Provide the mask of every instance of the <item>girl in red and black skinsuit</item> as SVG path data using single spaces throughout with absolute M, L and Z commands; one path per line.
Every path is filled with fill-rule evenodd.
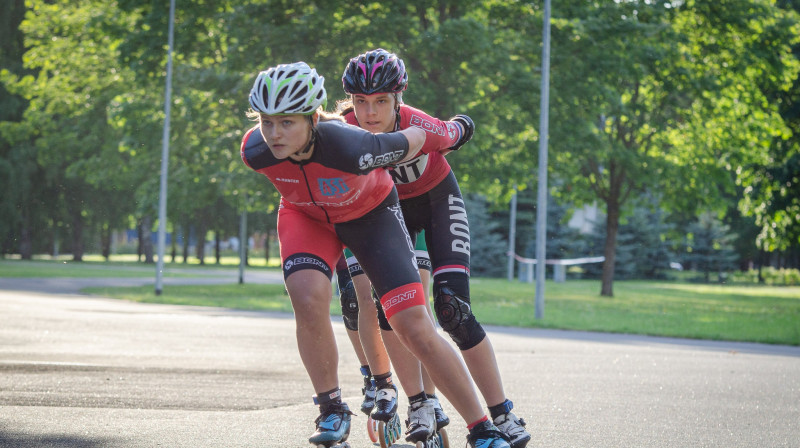
M 466 209 L 458 183 L 444 155 L 453 150 L 457 150 L 471 138 L 474 128 L 472 120 L 466 115 L 457 115 L 446 122 L 402 103 L 402 92 L 407 88 L 408 78 L 403 61 L 394 54 L 382 49 L 377 49 L 352 58 L 344 71 L 342 79 L 345 92 L 351 95 L 348 103 L 339 104 L 346 121 L 374 133 L 398 131 L 416 127 L 426 130 L 426 142 L 420 154 L 389 169 L 398 192 L 406 226 L 413 240 L 424 230 L 433 273 L 434 310 L 439 323 L 458 346 L 473 378 L 488 406 L 494 423 L 510 440 L 513 448 L 524 448 L 532 438 L 525 428 L 525 422 L 512 412 L 513 404 L 506 398 L 493 347 L 483 328 L 472 313 L 469 287 L 470 235 Z M 387 343 L 398 376 L 406 389 L 403 372 L 407 363 L 398 361 Z M 392 327 L 379 311 L 380 328 L 387 331 Z M 359 272 L 351 266 L 349 272 Z
M 336 120 L 319 120 L 326 101 L 322 77 L 303 62 L 270 68 L 259 74 L 250 93 L 250 104 L 260 124 L 248 131 L 243 139 L 241 150 L 243 160 L 248 167 L 265 175 L 282 195 L 278 217 L 278 233 L 285 283 L 295 312 L 297 341 L 300 355 L 314 388 L 320 409 L 316 432 L 308 439 L 312 443 L 329 447 L 345 440 L 349 433 L 351 412 L 341 398 L 337 374 L 338 354 L 329 315 L 332 268 L 346 245 L 353 251 L 372 280 L 387 318 L 406 347 L 423 362 L 435 380 L 448 380 L 448 388 L 440 388 L 468 424 L 486 418 L 466 370 L 449 344 L 437 334 L 424 309 L 425 300 L 415 262 L 413 247 L 404 225 L 396 191 L 385 166 L 403 162 L 415 156 L 424 143 L 425 132 L 417 128 L 390 134 L 373 134 Z

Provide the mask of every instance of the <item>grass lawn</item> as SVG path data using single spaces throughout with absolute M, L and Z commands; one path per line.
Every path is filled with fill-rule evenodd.
M 537 321 L 534 316 L 535 285 L 495 279 L 472 279 L 471 288 L 475 313 L 482 322 L 501 325 L 641 334 L 702 339 L 744 341 L 794 345 L 800 345 L 800 287 L 733 286 L 649 281 L 618 281 L 614 283 L 614 297 L 600 297 L 600 281 L 588 280 L 570 280 L 564 283 L 546 282 L 544 318 Z
M 534 315 L 535 285 L 498 279 L 473 278 L 471 284 L 471 294 L 474 311 L 482 323 L 493 325 L 626 333 L 701 339 L 743 341 L 791 345 L 800 345 L 800 287 L 713 284 L 709 285 L 674 281 L 618 281 L 614 283 L 614 297 L 600 297 L 600 280 L 569 280 L 564 283 L 546 282 L 544 318 L 538 321 Z M 109 297 L 142 302 L 222 307 L 253 310 L 292 312 L 291 304 L 282 285 L 229 284 L 225 285 L 171 286 L 157 297 L 151 286 L 127 288 L 90 288 L 86 292 Z M 34 261 L 0 260 L 0 277 L 49 277 L 152 276 L 154 267 L 134 262 L 94 262 Z M 168 264 L 169 269 L 180 268 L 181 272 L 168 275 L 191 275 L 192 267 L 184 264 Z M 332 314 L 340 314 L 338 299 L 334 296 L 331 305 Z M 226 268 L 210 263 L 206 268 Z M 227 269 L 236 269 L 235 264 L 228 264 Z
M 114 261 L 106 262 L 102 257 L 95 255 L 85 257 L 83 262 L 76 262 L 66 257 L 55 259 L 50 258 L 31 260 L 0 260 L 0 277 L 34 278 L 51 277 L 150 277 L 155 275 L 156 265 L 137 262 L 135 256 L 121 256 L 115 257 Z M 218 265 L 212 260 L 207 260 L 207 265 L 201 265 L 196 261 L 192 263 L 165 263 L 165 276 L 172 277 L 189 277 L 205 275 L 201 273 L 192 273 L 192 270 L 207 269 L 238 269 L 238 261 L 230 257 L 222 260 L 224 264 Z M 264 267 L 266 263 L 262 260 L 260 266 Z

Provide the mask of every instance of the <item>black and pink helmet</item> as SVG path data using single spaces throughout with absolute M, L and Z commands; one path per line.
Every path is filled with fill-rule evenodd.
M 396 55 L 383 49 L 377 49 L 365 53 L 351 59 L 348 64 L 342 76 L 343 87 L 346 93 L 369 95 L 377 93 L 399 93 L 406 89 L 408 81 L 408 76 L 403 61 Z

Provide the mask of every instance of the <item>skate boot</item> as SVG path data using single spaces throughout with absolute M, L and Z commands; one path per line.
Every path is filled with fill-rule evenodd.
M 396 386 L 392 384 L 387 384 L 376 390 L 376 394 L 375 405 L 370 414 L 371 418 L 378 421 L 389 422 L 396 413 L 398 405 L 397 396 L 398 394 Z
M 320 406 L 320 416 L 315 420 L 316 426 L 316 430 L 309 439 L 310 444 L 325 447 L 330 447 L 341 444 L 347 440 L 350 431 L 351 417 L 353 414 L 345 403 L 337 403 Z
M 438 399 L 435 395 L 428 395 L 429 399 L 433 400 L 434 404 L 434 408 L 436 419 L 436 429 L 439 430 L 450 424 L 450 419 L 444 412 Z
M 467 437 L 467 443 L 470 448 L 510 448 L 510 447 L 507 437 L 501 432 L 489 421 L 484 421 L 471 429 Z
M 363 367 L 362 366 L 361 371 L 364 376 L 364 386 L 362 389 L 362 393 L 364 397 L 361 406 L 361 411 L 369 416 L 372 410 L 375 406 L 375 401 L 377 389 L 374 379 L 369 375 L 368 370 Z
M 512 448 L 523 448 L 531 441 L 531 436 L 525 428 L 526 424 L 522 418 L 518 418 L 511 410 L 513 409 L 513 404 L 509 399 L 502 404 L 504 413 L 493 418 L 494 425 L 504 434 L 508 437 L 510 444 Z
M 406 441 L 413 442 L 422 442 L 427 440 L 433 436 L 436 432 L 436 419 L 433 399 L 425 399 L 411 404 L 408 409 L 408 418 L 406 421 Z

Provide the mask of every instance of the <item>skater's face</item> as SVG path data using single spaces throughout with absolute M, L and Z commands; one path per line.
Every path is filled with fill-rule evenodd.
M 359 94 L 353 95 L 353 101 L 354 111 L 359 124 L 362 128 L 373 133 L 389 132 L 394 131 L 396 115 L 395 111 L 396 105 L 396 100 L 394 94 L 381 93 L 370 95 L 363 95 Z
M 299 154 L 307 145 L 311 137 L 311 123 L 307 115 L 272 115 L 260 114 L 260 129 L 263 137 L 273 155 L 278 159 L 291 158 L 295 160 L 302 160 L 310 157 L 311 151 Z

